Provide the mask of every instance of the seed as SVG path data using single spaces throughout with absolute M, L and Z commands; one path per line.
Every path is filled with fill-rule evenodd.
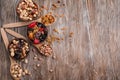
M 11 52 L 11 53 L 12 58 L 15 54 L 14 52 Z
M 52 73 L 54 71 L 51 69 L 48 71 Z
M 18 74 L 18 77 L 21 77 L 21 74 Z
M 70 32 L 69 35 L 69 37 L 72 37 L 73 36 L 73 32 Z
M 16 76 L 18 75 L 13 75 L 14 78 L 18 77 Z
M 23 72 L 22 74 L 24 77 L 25 73 L 25 72 Z
M 53 59 L 57 59 L 56 58 L 55 54 L 54 56 L 52 56 Z
M 60 3 L 60 1 L 57 2 Z
M 36 55 L 33 59 L 36 60 L 37 60 L 37 59 Z
M 23 61 L 27 64 L 28 63 L 28 59 L 26 59 Z
M 29 73 L 27 69 L 24 70 L 25 74 L 28 74 Z
M 37 64 L 37 67 L 40 67 L 40 64 Z

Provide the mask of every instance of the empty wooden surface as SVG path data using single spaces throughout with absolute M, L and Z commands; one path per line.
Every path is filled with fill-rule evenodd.
M 55 10 L 54 13 L 63 14 L 66 16 L 62 18 L 58 18 L 55 24 L 49 27 L 49 34 L 53 34 L 63 38 L 64 40 L 59 43 L 55 42 L 52 45 L 56 59 L 52 59 L 51 57 L 45 57 L 41 56 L 36 50 L 33 54 L 32 48 L 35 48 L 31 46 L 31 48 L 30 55 L 26 58 L 29 60 L 28 64 L 23 63 L 25 62 L 20 62 L 20 63 L 24 69 L 25 68 L 29 70 L 32 74 L 32 76 L 27 76 L 22 79 L 23 80 L 120 80 L 120 8 L 120 0 L 61 0 L 61 2 L 65 3 L 65 7 Z M 16 5 L 18 4 L 19 0 L 0 0 L 0 25 L 8 23 L 15 22 L 19 21 L 19 20 L 16 14 Z M 5 49 L 5 45 L 4 47 L 3 41 L 0 36 L 0 80 L 12 80 L 12 79 L 9 72 L 10 65 L 10 61 L 8 56 L 8 52 Z M 33 0 L 39 4 L 39 6 L 44 5 L 48 7 L 48 9 L 51 5 L 51 4 L 56 2 L 58 0 Z M 64 36 L 62 32 L 60 34 L 56 34 L 52 32 L 53 27 L 54 28 L 61 30 L 59 29 L 65 26 L 67 29 Z M 14 30 L 21 34 L 25 36 L 26 34 L 26 29 L 25 27 L 23 28 L 13 28 L 13 31 Z M 35 54 L 42 58 L 42 61 L 38 62 L 33 61 L 33 57 Z M 36 63 L 40 63 L 40 67 L 35 70 L 34 71 L 33 67 Z M 68 37 L 68 36 L 70 32 L 73 32 L 74 34 L 72 38 Z M 42 14 L 43 15 L 49 12 L 49 10 L 45 10 Z M 8 35 L 10 40 L 14 37 Z M 50 70 L 54 70 L 51 73 Z

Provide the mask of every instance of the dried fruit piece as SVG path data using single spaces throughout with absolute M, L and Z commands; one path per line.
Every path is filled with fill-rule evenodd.
M 37 22 L 33 22 L 27 26 L 30 28 L 31 28 L 35 27 L 36 23 Z
M 38 44 L 39 42 L 39 40 L 35 38 L 34 40 L 34 44 Z
M 32 32 L 30 32 L 28 37 L 33 40 L 34 36 Z
M 28 59 L 26 59 L 23 61 L 27 64 L 28 63 Z
M 35 44 L 39 44 L 39 43 L 44 41 L 47 37 L 48 33 L 48 31 L 46 27 L 46 26 L 41 23 L 37 22 L 34 22 L 32 23 L 28 26 L 27 33 L 29 39 Z M 33 27 L 33 28 L 32 29 L 32 27 Z
M 53 29 L 53 31 L 59 34 L 59 31 L 57 29 Z

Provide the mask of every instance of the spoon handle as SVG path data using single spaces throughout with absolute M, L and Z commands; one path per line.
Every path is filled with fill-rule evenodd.
M 8 50 L 9 41 L 6 33 L 4 29 L 2 27 L 1 29 L 1 33 L 3 40 L 3 41 L 5 45 L 6 50 Z M 15 63 L 15 59 L 14 61 L 11 57 L 9 57 L 11 62 L 11 64 Z
M 7 32 L 11 35 L 17 38 L 22 38 L 26 40 L 26 38 L 20 34 L 14 31 L 9 29 L 5 29 L 6 31 Z
M 2 34 L 3 41 L 5 45 L 6 49 L 8 49 L 9 40 L 8 39 L 7 35 L 4 29 L 2 27 L 1 29 L 1 36 Z
M 11 28 L 18 27 L 22 27 L 28 25 L 33 22 L 37 22 L 35 21 L 40 22 L 41 22 L 41 18 L 39 18 L 39 19 L 27 22 L 18 22 L 6 24 L 3 25 L 3 28 Z

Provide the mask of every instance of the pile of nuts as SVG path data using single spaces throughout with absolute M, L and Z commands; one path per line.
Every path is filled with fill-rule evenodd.
M 26 40 L 19 38 L 15 38 L 17 39 L 13 39 L 10 44 L 9 43 L 8 49 L 10 53 L 10 56 L 18 60 L 25 58 L 29 52 L 29 45 Z
M 53 15 L 49 14 L 46 15 L 41 17 L 41 22 L 46 25 L 49 25 L 55 22 L 55 19 Z
M 22 75 L 22 71 L 23 71 L 21 67 L 21 66 L 16 63 L 16 64 L 11 65 L 10 72 L 12 77 L 16 80 L 20 80 L 20 79 Z
M 39 47 L 40 53 L 46 56 L 47 56 L 51 55 L 53 51 L 50 45 L 43 43 L 45 44 L 43 44 Z
M 46 38 L 48 34 L 48 30 L 47 30 L 46 26 L 41 23 L 37 22 L 32 22 L 32 23 L 28 25 L 27 34 L 29 39 L 35 44 L 39 44 L 39 43 L 44 41 Z
M 18 5 L 16 10 L 19 16 L 19 18 L 25 21 L 32 20 L 38 17 L 39 13 L 39 10 L 37 4 L 35 3 L 31 0 L 25 0 L 21 1 Z

